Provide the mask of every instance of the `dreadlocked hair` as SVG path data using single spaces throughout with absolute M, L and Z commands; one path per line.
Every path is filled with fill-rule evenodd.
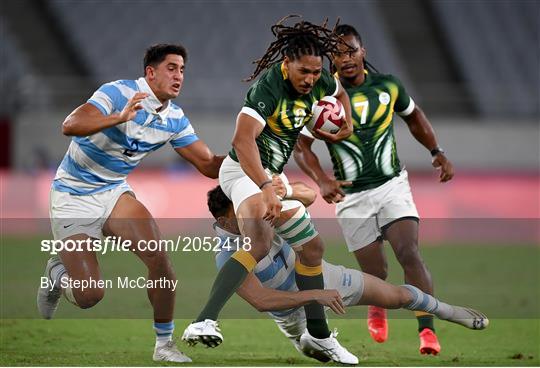
M 301 17 L 297 15 L 287 15 L 270 28 L 276 40 L 272 42 L 263 56 L 252 63 L 257 65 L 251 76 L 243 81 L 250 81 L 254 79 L 264 70 L 279 62 L 286 56 L 291 60 L 295 60 L 305 55 L 309 55 L 325 57 L 331 62 L 331 54 L 338 51 L 338 45 L 343 44 L 352 49 L 336 34 L 335 30 L 338 25 L 339 19 L 332 30 L 327 28 L 327 18 L 321 26 L 303 20 L 291 26 L 283 25 L 288 18 Z
M 341 24 L 336 26 L 335 30 L 336 34 L 342 37 L 351 35 L 355 38 L 356 38 L 360 45 L 361 46 L 363 46 L 363 42 L 361 37 L 357 30 L 352 26 L 347 24 Z M 364 58 L 364 65 L 369 72 L 375 73 L 379 73 L 379 71 L 369 62 Z

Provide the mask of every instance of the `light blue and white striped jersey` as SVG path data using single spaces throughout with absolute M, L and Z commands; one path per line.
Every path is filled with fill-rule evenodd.
M 125 182 L 127 176 L 147 154 L 159 148 L 168 142 L 175 148 L 185 147 L 199 139 L 182 109 L 170 101 L 158 112 L 155 110 L 162 106 L 144 78 L 142 77 L 137 80 L 119 80 L 102 85 L 87 102 L 96 107 L 105 115 L 121 112 L 129 99 L 138 92 L 145 92 L 150 95 L 141 102 L 143 109 L 139 110 L 134 119 L 103 130 L 90 136 L 82 137 L 73 137 L 67 152 L 57 171 L 53 184 L 53 189 L 77 195 L 87 195 L 111 189 Z
M 273 240 L 271 248 L 267 256 L 257 263 L 253 271 L 264 287 L 285 291 L 298 291 L 295 279 L 295 261 L 296 257 L 295 253 L 288 243 L 276 235 Z M 233 249 L 229 251 L 223 248 L 216 256 L 216 264 L 219 270 L 223 265 L 236 251 L 236 242 L 232 240 L 240 237 L 240 235 L 233 234 L 215 225 L 214 227 L 217 234 L 222 239 L 222 246 L 229 239 L 229 244 Z M 269 312 L 271 315 L 280 317 L 292 313 L 296 308 L 283 311 Z
M 279 236 L 275 234 L 269 254 L 258 262 L 253 271 L 255 275 L 264 287 L 283 291 L 298 292 L 295 277 L 295 266 L 296 254 L 289 244 Z M 323 259 L 321 263 L 324 281 L 324 288 L 337 290 L 343 299 L 345 306 L 357 305 L 363 293 L 364 285 L 363 276 L 360 271 L 346 268 L 340 265 L 335 265 L 327 262 Z M 219 271 L 235 252 L 237 247 L 237 239 L 242 236 L 228 232 L 214 223 L 214 228 L 221 241 L 221 249 L 216 255 L 216 264 Z M 302 306 L 284 310 L 267 312 L 275 319 L 287 319 Z M 239 241 L 240 247 L 243 242 Z
M 295 266 L 296 254 L 289 244 L 279 236 L 275 234 L 269 254 L 258 262 L 253 271 L 256 276 L 264 287 L 284 291 L 288 291 L 293 292 L 298 291 L 295 278 Z M 356 270 L 348 269 L 340 265 L 335 265 L 322 260 L 322 267 L 325 289 L 334 289 L 339 291 L 344 301 L 345 305 L 356 305 L 362 294 L 363 290 L 363 280 L 362 273 Z M 214 228 L 218 236 L 221 240 L 221 251 L 216 254 L 216 263 L 218 270 L 222 267 L 236 251 L 237 243 L 236 239 L 241 236 L 226 231 L 215 224 Z M 284 310 L 268 312 L 272 317 L 282 318 L 286 318 L 301 307 Z M 243 242 L 239 241 L 240 247 Z M 227 243 L 230 247 L 226 247 Z

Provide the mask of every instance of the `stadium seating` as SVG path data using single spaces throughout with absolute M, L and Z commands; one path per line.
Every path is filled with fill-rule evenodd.
M 99 3 L 50 0 L 50 5 L 78 51 L 83 54 L 89 69 L 98 82 L 137 76 L 142 74 L 142 54 L 148 45 L 158 42 L 181 42 L 188 48 L 189 56 L 188 66 L 182 100 L 184 106 L 190 109 L 238 109 L 249 85 L 240 82 L 254 70 L 251 62 L 262 55 L 273 38 L 269 27 L 287 14 L 301 14 L 307 20 L 320 24 L 327 16 L 331 25 L 341 16 L 341 23 L 350 23 L 357 26 L 372 46 L 369 57 L 380 69 L 400 75 L 405 82 L 408 78 L 392 48 L 390 37 L 385 31 L 376 6 L 370 2 L 327 2 L 323 8 L 308 1 L 284 2 L 243 2 L 218 1 L 210 2 L 186 2 L 152 1 L 153 11 L 148 12 L 148 2 L 132 2 L 127 7 L 125 2 Z
M 2 46 L 0 50 L 0 63 L 2 66 L 2 71 L 0 74 L 0 84 L 2 87 L 0 90 L 0 115 L 8 115 L 12 109 L 17 108 L 24 99 L 25 83 L 30 83 L 30 79 L 33 74 L 31 66 L 24 53 L 13 36 L 11 30 L 0 16 L 0 33 L 2 36 Z
M 158 42 L 181 42 L 189 49 L 190 57 L 181 104 L 191 111 L 212 111 L 235 110 L 240 105 L 248 85 L 239 81 L 250 75 L 253 68 L 251 61 L 261 56 L 272 39 L 269 27 L 286 14 L 301 14 L 306 19 L 318 23 L 328 16 L 331 25 L 339 16 L 342 23 L 351 23 L 360 29 L 369 52 L 369 60 L 384 72 L 398 75 L 418 101 L 431 101 L 433 95 L 460 100 L 461 96 L 452 96 L 449 88 L 411 77 L 410 69 L 422 55 L 396 47 L 398 27 L 390 27 L 385 14 L 399 10 L 390 2 L 344 1 L 316 2 L 304 0 L 288 1 L 229 1 L 225 0 L 179 2 L 160 0 L 149 2 L 142 1 L 84 2 L 69 0 L 47 0 L 43 4 L 67 40 L 66 49 L 78 56 L 96 86 L 106 81 L 137 76 L 142 74 L 141 56 L 148 45 Z M 463 2 L 434 0 L 423 4 L 411 2 L 410 7 L 426 6 L 438 24 L 431 32 L 440 32 L 448 57 L 447 66 L 456 69 L 466 90 L 464 99 L 470 99 L 478 117 L 489 118 L 498 117 L 530 120 L 538 117 L 540 74 L 538 70 L 539 53 L 538 24 L 538 3 L 533 1 L 475 1 Z M 8 72 L 2 73 L 2 82 L 15 83 L 20 91 L 36 90 L 36 82 L 27 77 L 36 75 L 29 70 L 21 44 L 17 50 L 17 37 L 2 21 L 2 60 Z M 32 97 L 32 103 L 46 105 L 47 99 L 57 101 L 58 85 L 74 90 L 79 82 L 41 83 L 44 76 L 39 75 L 40 95 Z M 419 83 L 431 83 L 436 88 L 425 97 L 420 92 Z M 11 94 L 3 99 L 2 110 L 8 110 L 9 100 L 22 101 Z M 423 24 L 422 19 L 407 19 L 407 22 L 419 22 Z
M 460 71 L 464 76 L 477 107 L 483 116 L 498 117 L 538 117 L 540 76 L 538 63 L 540 59 L 538 24 L 538 3 L 531 1 L 520 1 L 502 0 L 489 2 L 469 1 L 436 1 L 432 2 L 435 12 L 442 26 L 453 57 L 457 60 Z

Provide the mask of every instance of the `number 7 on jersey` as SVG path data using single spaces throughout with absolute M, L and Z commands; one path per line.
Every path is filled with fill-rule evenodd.
M 361 118 L 360 124 L 362 125 L 366 123 L 367 117 L 368 108 L 369 102 L 367 99 L 366 101 L 356 102 L 354 104 L 355 109 L 357 108 L 361 108 L 361 113 L 359 114 Z

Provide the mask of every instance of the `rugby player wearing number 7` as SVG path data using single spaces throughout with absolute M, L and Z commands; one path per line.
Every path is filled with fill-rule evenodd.
M 401 308 L 432 313 L 441 319 L 456 323 L 471 329 L 485 329 L 489 322 L 485 315 L 471 309 L 450 305 L 440 301 L 411 285 L 396 286 L 388 283 L 374 276 L 323 261 L 322 265 L 326 290 L 308 290 L 298 291 L 293 280 L 296 255 L 287 242 L 275 234 L 269 253 L 259 261 L 237 290 L 237 294 L 258 310 L 268 312 L 280 329 L 290 340 L 296 349 L 307 356 L 323 361 L 329 361 L 328 357 L 306 345 L 300 339 L 306 328 L 306 317 L 302 305 L 315 302 L 330 308 L 337 314 L 345 313 L 344 307 L 359 305 L 375 305 L 380 307 L 394 309 Z M 238 244 L 237 238 L 241 237 L 232 203 L 219 186 L 208 192 L 208 208 L 216 220 L 214 227 L 217 235 L 221 237 L 223 247 L 216 257 L 216 263 L 219 268 L 234 254 L 234 250 L 229 250 L 225 244 Z M 286 202 L 300 206 L 299 200 L 306 208 L 316 199 L 316 192 L 301 182 L 289 184 L 283 183 L 277 175 L 274 179 L 274 189 L 280 197 L 286 197 Z M 285 186 L 291 188 L 286 191 Z
M 219 181 L 226 195 L 232 200 L 235 213 L 241 221 L 240 228 L 242 234 L 250 238 L 252 246 L 250 251 L 239 250 L 224 264 L 217 276 L 206 304 L 195 321 L 186 328 L 182 339 L 191 344 L 202 343 L 213 348 L 224 340 L 216 323 L 219 312 L 259 261 L 268 255 L 275 229 L 298 252 L 293 275 L 299 290 L 322 289 L 324 285 L 321 262 L 324 246 L 303 206 L 292 208 L 282 204 L 272 188 L 271 174 L 281 174 L 292 152 L 300 131 L 310 117 L 312 103 L 327 95 L 333 95 L 345 105 L 346 117 L 338 133 L 325 135 L 326 139 L 335 142 L 348 137 L 351 133 L 349 98 L 339 82 L 323 66 L 323 58 L 333 52 L 337 52 L 337 44 L 343 41 L 328 29 L 302 20 L 293 26 L 285 26 L 281 21 L 271 28 L 277 39 L 271 44 L 263 57 L 257 61 L 257 66 L 251 79 L 267 69 L 248 92 L 244 106 L 238 116 L 233 142 L 233 148 L 220 169 Z M 323 306 L 316 304 L 304 305 L 307 318 L 307 328 L 301 339 L 317 346 L 336 362 L 356 364 L 358 359 L 341 346 L 328 327 Z M 294 231 L 289 232 L 287 218 L 292 216 L 291 221 L 298 224 Z
M 323 198 L 329 203 L 336 202 L 336 214 L 343 231 L 349 251 L 353 252 L 363 272 L 385 279 L 387 275 L 387 265 L 383 247 L 383 237 L 389 241 L 399 262 L 403 268 L 406 283 L 414 285 L 428 294 L 433 294 L 433 286 L 430 274 L 418 251 L 418 213 L 414 204 L 406 172 L 401 166 L 397 154 L 392 122 L 394 112 L 403 117 L 414 137 L 431 152 L 433 167 L 440 169 L 440 181 L 445 182 L 453 178 L 454 172 L 452 165 L 438 145 L 431 125 L 420 108 L 414 103 L 399 80 L 393 76 L 377 73 L 365 60 L 365 53 L 360 36 L 354 28 L 348 25 L 339 25 L 336 30 L 355 51 L 351 52 L 340 46 L 340 52 L 334 54 L 333 62 L 342 83 L 351 98 L 354 132 L 348 139 L 336 144 L 327 144 L 333 162 L 335 179 L 331 179 L 322 169 L 317 158 L 311 149 L 313 139 L 307 131 L 299 139 L 294 153 L 297 164 L 319 185 Z M 437 354 L 441 350 L 433 325 L 433 317 L 425 313 L 417 313 L 420 341 L 420 353 L 425 354 Z M 388 333 L 385 309 L 371 306 L 368 310 L 368 326 L 371 335 L 376 342 L 385 342 Z

